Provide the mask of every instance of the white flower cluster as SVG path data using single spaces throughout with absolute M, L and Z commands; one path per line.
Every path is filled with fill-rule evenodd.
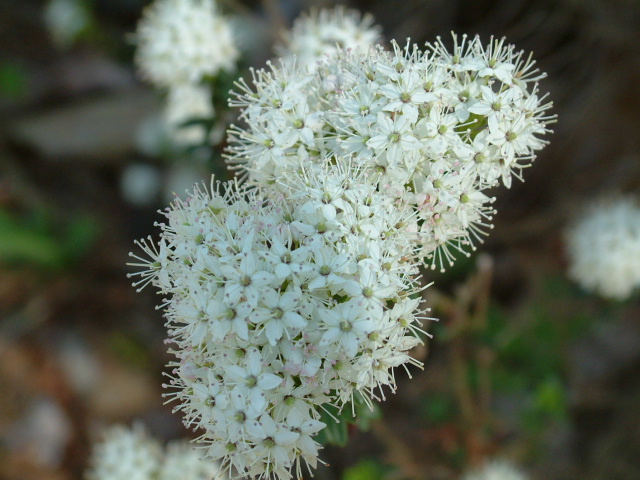
M 244 173 L 250 182 L 261 185 L 281 184 L 303 165 L 310 162 L 319 167 L 348 157 L 368 172 L 379 172 L 379 191 L 406 193 L 414 211 L 423 247 L 422 255 L 441 268 L 454 260 L 448 247 L 459 250 L 481 238 L 494 212 L 490 205 L 493 200 L 483 192 L 498 183 L 510 186 L 512 174 L 520 178 L 520 171 L 534 160 L 535 152 L 547 144 L 541 137 L 549 132 L 546 124 L 555 118 L 546 114 L 551 105 L 538 95 L 538 80 L 544 76 L 534 69 L 534 62 L 501 40 L 493 40 L 485 48 L 478 38 L 458 40 L 454 35 L 454 48 L 450 52 L 440 40 L 424 52 L 409 44 L 403 48 L 394 43 L 392 52 L 378 46 L 367 51 L 342 51 L 328 58 L 313 73 L 288 62 L 253 73 L 253 87 L 242 81 L 230 105 L 240 107 L 245 127 L 231 127 L 230 135 L 229 163 Z
M 232 70 L 239 54 L 234 42 L 231 28 L 227 19 L 219 14 L 214 0 L 157 0 L 145 10 L 136 32 L 137 44 L 136 59 L 143 75 L 158 87 L 173 87 L 178 85 L 199 83 L 207 77 L 216 75 L 221 69 Z
M 501 460 L 494 460 L 479 468 L 467 474 L 463 478 L 463 480 L 527 480 L 528 477 L 517 468 L 509 462 Z
M 143 76 L 156 86 L 167 90 L 167 101 L 163 117 L 169 138 L 177 145 L 190 145 L 202 143 L 205 129 L 199 125 L 181 127 L 185 121 L 213 116 L 212 92 L 206 82 L 223 70 L 233 71 L 239 55 L 229 21 L 217 11 L 215 0 L 157 0 L 148 7 L 139 23 L 136 36 L 137 40 L 136 60 Z
M 286 61 L 294 61 L 311 71 L 315 70 L 320 62 L 324 57 L 336 54 L 341 49 L 355 49 L 365 52 L 381 40 L 380 27 L 374 25 L 374 18 L 368 14 L 362 16 L 358 10 L 347 9 L 343 6 L 337 6 L 331 9 L 324 9 L 300 16 L 294 23 L 292 29 L 285 34 L 283 44 L 276 46 L 276 53 Z
M 569 276 L 586 290 L 595 292 L 606 298 L 621 300 L 628 298 L 640 285 L 640 205 L 634 197 L 627 196 L 616 198 L 602 199 L 592 204 L 568 230 L 566 234 L 566 247 L 569 260 Z
M 304 172 L 287 201 L 276 196 L 266 201 L 255 191 L 232 184 L 212 184 L 210 190 L 196 188 L 187 201 L 177 200 L 166 213 L 167 220 L 158 246 L 146 240 L 139 244 L 151 259 L 139 258 L 139 288 L 151 283 L 167 296 L 164 306 L 171 340 L 176 344 L 171 397 L 185 416 L 185 424 L 201 431 L 200 441 L 209 445 L 206 456 L 220 461 L 223 469 L 256 478 L 290 479 L 294 468 L 299 479 L 303 462 L 315 469 L 320 446 L 313 438 L 325 425 L 318 418 L 327 403 L 340 409 L 357 397 L 368 403 L 384 397 L 383 387 L 395 390 L 394 366 L 418 363 L 407 352 L 421 341 L 417 337 L 422 314 L 417 270 L 407 219 L 402 216 L 411 211 L 377 191 L 375 179 L 347 164 L 320 172 Z
M 132 428 L 118 426 L 112 427 L 106 432 L 103 440 L 94 446 L 86 476 L 90 480 L 209 480 L 220 473 L 215 463 L 201 461 L 197 453 L 185 442 L 181 441 L 170 444 L 165 453 L 159 443 L 148 435 L 140 425 L 136 425 Z
M 320 446 L 314 438 L 325 426 L 321 414 L 343 409 L 361 399 L 369 405 L 395 389 L 394 367 L 421 364 L 408 354 L 419 342 L 420 322 L 428 318 L 421 304 L 418 259 L 427 258 L 433 268 L 453 263 L 453 253 L 480 239 L 490 225 L 493 200 L 484 191 L 500 183 L 508 186 L 534 159 L 554 118 L 546 113 L 551 105 L 537 94 L 540 75 L 531 59 L 498 39 L 483 46 L 478 38 L 456 37 L 450 52 L 440 40 L 423 51 L 415 46 L 369 47 L 379 36 L 370 19 L 341 8 L 312 15 L 296 23 L 279 66 L 253 72 L 252 86 L 241 80 L 230 104 L 240 108 L 244 127 L 230 127 L 228 160 L 246 182 L 196 187 L 187 200 L 177 199 L 166 212 L 159 243 L 147 239 L 138 243 L 145 255 L 134 255 L 138 289 L 151 284 L 166 297 L 162 304 L 175 357 L 167 396 L 183 414 L 186 425 L 200 432 L 199 442 L 205 445 L 205 456 L 219 462 L 228 476 L 286 480 L 316 467 Z

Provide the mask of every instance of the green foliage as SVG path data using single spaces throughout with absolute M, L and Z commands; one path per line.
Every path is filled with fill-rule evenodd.
M 572 296 L 571 286 L 565 280 L 553 277 L 547 280 L 543 292 L 546 300 L 544 304 L 532 303 L 525 321 L 513 322 L 505 312 L 495 307 L 489 309 L 486 330 L 481 333 L 481 341 L 491 347 L 498 357 L 498 369 L 496 373 L 496 388 L 509 391 L 509 384 L 519 390 L 526 384 L 532 387 L 551 378 L 559 379 L 563 376 L 566 349 L 571 342 L 586 332 L 593 323 L 594 319 L 590 314 L 575 310 L 563 313 L 559 300 Z
M 534 393 L 534 410 L 542 414 L 560 418 L 564 418 L 567 411 L 567 396 L 565 387 L 561 381 L 556 378 L 550 377 L 538 384 Z
M 69 266 L 78 260 L 87 252 L 98 232 L 97 223 L 90 218 L 82 217 L 73 218 L 65 228 L 61 230 L 55 227 L 47 212 L 41 211 L 34 211 L 24 217 L 20 217 L 13 215 L 8 212 L 0 210 L 0 264 L 9 265 L 29 265 L 46 270 L 59 270 Z
M 422 416 L 430 422 L 436 424 L 440 424 L 449 422 L 453 420 L 457 413 L 457 409 L 453 399 L 449 395 L 438 392 L 432 392 L 421 404 L 421 410 Z
M 4 97 L 13 100 L 18 100 L 25 97 L 28 92 L 28 79 L 26 71 L 19 65 L 15 63 L 1 62 L 0 65 L 0 97 Z
M 436 337 L 451 343 L 457 354 L 454 372 L 458 372 L 456 387 L 441 393 L 431 392 L 421 406 L 421 413 L 431 424 L 460 423 L 463 435 L 470 422 L 457 407 L 462 400 L 480 409 L 490 409 L 499 404 L 506 408 L 486 416 L 488 423 L 477 426 L 476 432 L 486 432 L 485 438 L 491 439 L 494 428 L 518 431 L 532 453 L 540 446 L 550 426 L 566 423 L 568 411 L 568 392 L 565 380 L 568 350 L 571 344 L 590 330 L 607 306 L 576 308 L 576 296 L 581 294 L 567 280 L 559 276 L 553 276 L 546 279 L 534 296 L 515 314 L 491 303 L 485 315 L 473 310 L 473 304 L 458 307 L 465 309 L 454 326 L 442 321 L 437 327 Z M 466 451 L 461 441 L 459 450 L 451 450 L 450 461 L 455 465 L 458 452 L 464 461 Z M 496 425 L 490 418 L 500 418 Z M 491 404 L 490 399 L 499 401 Z
M 568 408 L 567 389 L 563 379 L 565 375 L 567 350 L 570 344 L 589 330 L 595 321 L 594 314 L 562 307 L 576 295 L 568 281 L 554 276 L 548 279 L 543 286 L 542 293 L 545 303 L 532 302 L 525 317 L 516 321 L 508 317 L 505 312 L 495 307 L 490 308 L 487 320 L 487 328 L 480 336 L 480 341 L 489 346 L 497 357 L 491 372 L 495 392 L 511 394 L 523 400 L 519 402 L 519 416 L 522 428 L 530 435 L 541 433 L 551 420 L 562 421 L 566 420 Z
M 142 342 L 130 335 L 120 332 L 113 332 L 108 338 L 108 344 L 111 351 L 121 360 L 128 365 L 143 370 L 149 367 L 150 361 L 150 353 L 147 346 Z
M 557 421 L 561 422 L 567 419 L 567 394 L 565 386 L 559 379 L 550 377 L 539 383 L 531 394 L 531 402 L 522 409 L 520 418 L 524 431 L 528 434 L 535 437 L 544 432 L 550 424 L 550 421 Z
M 349 435 L 349 425 L 354 425 L 359 429 L 365 431 L 370 428 L 371 421 L 380 418 L 380 410 L 375 403 L 372 410 L 360 397 L 356 394 L 353 405 L 349 402 L 340 412 L 337 408 L 330 405 L 326 405 L 320 410 L 321 416 L 320 420 L 327 425 L 317 436 L 315 440 L 324 445 L 346 446 Z
M 363 460 L 345 470 L 342 476 L 342 480 L 382 480 L 385 475 L 385 467 L 374 460 L 368 459 L 370 460 Z

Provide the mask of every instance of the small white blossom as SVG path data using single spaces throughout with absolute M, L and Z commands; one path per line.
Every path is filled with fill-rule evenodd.
M 287 60 L 294 60 L 313 72 L 316 68 L 318 63 L 326 56 L 334 55 L 339 49 L 357 49 L 365 52 L 372 46 L 380 41 L 380 27 L 373 25 L 374 21 L 373 17 L 368 14 L 362 16 L 357 10 L 347 9 L 343 6 L 338 6 L 332 9 L 324 9 L 306 14 L 296 19 L 291 30 L 285 34 L 284 42 L 276 47 L 277 54 Z
M 153 480 L 155 476 L 162 457 L 162 449 L 159 443 L 150 437 L 140 425 L 136 425 L 131 429 L 121 426 L 113 427 L 105 432 L 104 439 L 95 445 L 90 460 L 90 466 L 86 475 L 89 480 Z
M 158 480 L 206 480 L 221 479 L 225 477 L 219 476 L 220 472 L 216 464 L 209 461 L 200 459 L 200 455 L 188 442 L 182 441 L 177 441 L 169 444 L 166 449 L 163 461 L 159 469 Z
M 45 8 L 44 13 L 45 21 L 53 40 L 58 47 L 64 49 L 69 48 L 83 31 L 89 27 L 91 19 L 87 6 L 80 0 L 49 0 Z
M 90 460 L 90 466 L 86 474 L 87 480 L 210 480 L 214 478 L 221 480 L 226 477 L 222 476 L 218 466 L 213 462 L 201 460 L 199 455 L 187 441 L 173 441 L 164 450 L 157 441 L 150 437 L 140 425 L 136 424 L 131 428 L 123 426 L 113 426 L 106 431 L 103 439 L 94 446 Z
M 627 196 L 618 198 L 602 199 L 590 205 L 566 232 L 566 248 L 569 261 L 569 276 L 585 289 L 597 293 L 606 298 L 621 300 L 628 298 L 640 285 L 640 205 L 635 197 Z
M 211 119 L 215 113 L 212 101 L 212 94 L 209 87 L 195 84 L 182 84 L 171 87 L 168 92 L 164 112 L 164 122 L 169 137 L 176 145 L 197 145 L 204 142 L 206 130 L 203 124 L 195 124 L 186 126 L 182 125 L 187 121 Z
M 198 84 L 208 76 L 214 76 L 222 69 L 232 71 L 239 54 L 234 41 L 229 21 L 218 12 L 215 0 L 156 0 L 145 11 L 139 23 L 136 35 L 137 43 L 136 60 L 143 76 L 159 87 L 171 87 L 183 84 Z

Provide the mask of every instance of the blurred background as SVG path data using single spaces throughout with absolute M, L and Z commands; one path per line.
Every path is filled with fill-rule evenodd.
M 563 231 L 586 202 L 609 192 L 640 193 L 640 2 L 636 0 L 408 0 L 350 2 L 346 5 L 372 14 L 387 40 L 433 41 L 440 34 L 446 43 L 452 32 L 505 37 L 520 49 L 532 51 L 540 69 L 548 73 L 540 91 L 549 93 L 559 120 L 550 141 L 521 182 L 497 190 L 495 228 L 479 251 L 443 274 L 428 271 L 426 298 L 439 322 L 427 325 L 434 338 L 414 354 L 426 363 L 424 371 L 398 372 L 399 391 L 385 402 L 367 432 L 350 431 L 346 447 L 327 447 L 321 455 L 330 466 L 318 468 L 319 480 L 457 479 L 469 468 L 488 459 L 507 458 L 535 479 L 632 480 L 640 478 L 640 304 L 637 296 L 624 302 L 609 302 L 586 293 L 567 279 Z M 48 1 L 0 0 L 0 466 L 0 479 L 81 480 L 96 434 L 106 425 L 140 420 L 162 441 L 190 436 L 161 397 L 162 372 L 167 359 L 163 321 L 152 288 L 136 294 L 125 274 L 134 239 L 153 234 L 158 209 L 211 171 L 227 177 L 221 156 L 224 125 L 234 117 L 223 108 L 232 77 L 220 88 L 217 145 L 181 150 L 167 145 L 157 127 L 163 97 L 136 77 L 132 36 L 146 2 L 139 0 L 76 0 L 76 13 L 54 12 Z M 272 56 L 271 45 L 300 12 L 335 2 L 269 0 L 249 2 L 221 1 L 221 8 L 234 19 L 242 53 L 238 76 Z

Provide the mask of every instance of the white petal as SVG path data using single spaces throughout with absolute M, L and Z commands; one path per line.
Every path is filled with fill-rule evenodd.
M 257 384 L 260 389 L 265 390 L 269 390 L 275 388 L 281 384 L 282 378 L 274 374 L 268 373 L 262 373 L 258 378 L 258 382 Z
M 284 331 L 283 325 L 281 321 L 273 319 L 267 323 L 265 329 L 265 333 L 269 342 L 273 346 L 275 346 L 282 336 Z
M 289 445 L 297 440 L 300 435 L 296 432 L 281 430 L 275 434 L 274 439 L 278 445 Z

